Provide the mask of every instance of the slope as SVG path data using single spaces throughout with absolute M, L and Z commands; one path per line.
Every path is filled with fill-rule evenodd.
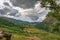
M 29 24 L 22 23 L 23 25 L 20 25 L 16 24 L 9 19 L 5 18 L 0 18 L 0 29 L 1 29 L 7 32 L 8 33 L 12 33 L 12 38 L 11 36 L 12 39 L 10 40 L 26 40 L 26 37 L 32 37 L 33 38 L 35 36 L 42 40 L 60 40 L 60 35 L 59 35 L 45 31 L 46 30 L 36 28 L 36 26 L 32 25 L 27 25 Z M 10 20 L 10 21 L 9 22 L 9 20 Z M 3 38 L 3 40 L 4 40 L 4 39 Z M 20 24 L 21 24 L 21 23 L 20 23 Z

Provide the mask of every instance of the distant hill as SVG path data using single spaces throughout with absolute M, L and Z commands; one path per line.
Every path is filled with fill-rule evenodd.
M 60 40 L 60 13 L 59 15 L 55 14 L 53 14 L 49 13 L 47 16 L 47 18 L 42 22 L 29 22 L 31 23 L 24 21 L 18 20 L 10 18 L 4 17 L 0 17 L 0 29 L 2 29 L 7 32 L 10 33 L 14 34 L 13 35 L 11 40 L 21 40 L 19 39 L 24 40 L 25 40 L 26 37 L 34 37 L 34 36 L 38 37 L 42 40 Z M 56 17 L 56 15 L 57 15 L 57 16 Z
M 51 33 L 51 32 L 47 31 L 49 27 L 48 27 L 48 25 L 45 25 L 45 23 L 42 22 L 42 23 L 38 23 L 36 25 L 30 25 L 30 23 L 27 22 L 23 22 L 23 21 L 18 21 L 14 19 L 10 19 L 10 18 L 4 18 L 4 17 L 0 17 L 0 29 L 1 29 L 7 32 L 7 33 L 11 33 L 12 34 L 11 40 L 26 40 L 27 37 L 32 37 L 32 38 L 36 36 L 36 37 L 38 37 L 39 39 L 41 39 L 41 40 L 60 40 L 60 35 L 59 34 Z M 3 40 L 5 40 L 3 39 Z M 47 27 L 48 27 L 48 28 Z

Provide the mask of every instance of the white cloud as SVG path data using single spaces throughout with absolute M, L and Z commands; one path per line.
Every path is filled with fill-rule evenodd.
M 26 8 L 26 9 L 19 7 L 13 6 L 12 3 L 11 4 L 9 0 L 0 0 L 0 9 L 2 5 L 3 7 L 1 8 L 5 8 L 6 7 L 10 9 L 8 10 L 12 11 L 12 9 L 14 9 L 18 11 L 19 12 L 15 14 L 15 16 L 8 15 L 11 13 L 9 12 L 2 16 L 6 17 L 13 18 L 20 20 L 31 22 L 40 22 L 44 20 L 45 19 L 48 12 L 48 11 L 44 9 L 46 8 L 42 8 L 41 9 L 40 4 L 38 1 L 35 5 L 34 8 Z M 2 3 L 4 2 L 8 2 L 10 6 L 6 6 Z M 14 12 L 13 11 L 13 13 L 14 13 Z

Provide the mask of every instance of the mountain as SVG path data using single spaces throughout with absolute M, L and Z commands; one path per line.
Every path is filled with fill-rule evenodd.
M 60 30 L 60 14 L 56 15 L 58 14 L 54 13 L 53 14 L 50 12 L 49 12 L 46 19 L 42 22 L 30 22 L 18 20 L 10 18 L 2 17 L 0 17 L 1 18 L 0 22 L 1 21 L 0 23 L 4 21 L 4 22 L 5 24 L 3 25 L 7 25 L 8 22 L 9 26 L 14 26 L 12 25 L 18 26 L 22 26 L 20 27 L 24 26 L 23 27 L 28 25 L 28 26 L 32 25 L 30 26 L 36 26 L 36 28 L 46 30 L 44 31 L 54 32 L 52 33 L 57 33 L 58 32 L 59 34 Z M 3 20 L 7 20 L 5 21 Z M 11 23 L 10 24 L 10 22 L 11 22 Z
M 45 23 L 43 23 L 41 22 L 41 23 L 38 23 L 36 24 L 37 26 L 34 25 L 30 25 L 30 23 L 27 22 L 23 22 L 24 21 L 16 20 L 16 19 L 6 18 L 6 17 L 0 17 L 0 30 L 4 30 L 6 33 L 11 33 L 12 34 L 11 40 L 20 40 L 21 39 L 21 40 L 26 40 L 26 38 L 31 38 L 31 37 L 33 38 L 36 37 L 39 38 L 39 40 L 60 40 L 60 35 L 55 33 L 51 33 L 51 32 L 47 31 L 48 29 L 47 27 L 49 26 L 46 27 Z M 33 24 L 35 24 L 34 22 Z M 39 24 L 39 25 L 38 24 Z M 38 27 L 37 27 L 38 26 Z M 42 27 L 42 28 L 41 28 Z M 3 40 L 4 40 L 4 39 Z
M 29 25 L 27 24 L 31 24 L 31 23 L 24 21 L 18 20 L 11 18 L 4 17 L 0 17 L 0 23 L 4 22 L 6 26 L 8 22 L 9 25 L 10 23 L 10 26 L 14 24 L 15 25 L 25 24 Z
M 60 8 L 59 4 L 56 4 L 54 0 L 40 0 L 43 2 L 41 4 L 43 4 L 41 5 L 45 7 L 45 3 L 47 6 L 46 2 L 50 3 L 51 7 L 50 8 L 51 11 L 49 13 L 46 9 L 45 11 L 45 8 L 41 8 L 40 5 L 40 2 L 35 0 L 34 1 L 30 0 L 17 0 L 19 1 L 15 0 L 9 0 L 11 1 L 7 0 L 3 0 L 3 1 L 0 0 L 0 26 L 0 30 L 4 30 L 5 32 L 9 34 L 10 32 L 12 34 L 11 39 L 12 40 L 31 40 L 29 39 L 36 40 L 60 40 Z M 22 17 L 24 20 L 28 20 L 27 21 L 19 20 L 17 19 L 21 19 Z M 3 40 L 6 38 L 1 39 Z M 17 18 L 18 17 L 20 18 Z

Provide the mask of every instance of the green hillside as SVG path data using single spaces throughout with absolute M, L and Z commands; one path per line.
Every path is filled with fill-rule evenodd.
M 10 33 L 12 34 L 11 40 L 27 40 L 28 37 L 34 38 L 34 37 L 37 37 L 39 40 L 60 40 L 60 4 L 57 4 L 56 0 L 41 0 L 41 1 L 39 0 L 41 4 L 41 6 L 42 8 L 45 7 L 47 9 L 49 8 L 50 9 L 50 12 L 47 14 L 46 19 L 43 22 L 40 23 L 29 23 L 29 22 L 21 21 L 21 20 L 19 21 L 19 20 L 11 19 L 12 18 L 0 17 L 0 30 L 4 30 L 5 32 Z M 4 38 L 2 40 L 4 40 Z M 48 5 L 50 5 L 48 6 Z M 37 0 L 38 1 L 38 0 Z M 36 40 L 36 39 L 35 39 Z
M 42 27 L 42 23 L 38 23 L 41 24 L 41 26 L 40 27 L 42 27 L 42 28 L 40 28 L 34 25 L 28 25 L 28 23 L 25 24 L 25 22 L 20 23 L 21 25 L 18 24 L 19 23 L 15 24 L 17 22 L 14 23 L 14 22 L 12 22 L 13 20 L 9 20 L 8 18 L 0 18 L 0 29 L 1 29 L 7 32 L 7 33 L 12 33 L 12 37 L 11 37 L 12 38 L 11 40 L 26 40 L 27 37 L 32 37 L 33 38 L 35 36 L 38 37 L 39 39 L 41 39 L 41 40 L 60 40 L 60 35 L 54 33 L 51 33 L 51 32 L 47 31 L 48 29 L 47 28 L 46 29 L 43 28 L 48 27 L 46 26 L 43 23 L 44 27 Z M 39 25 L 38 26 L 39 26 Z M 4 40 L 4 39 L 3 40 Z

